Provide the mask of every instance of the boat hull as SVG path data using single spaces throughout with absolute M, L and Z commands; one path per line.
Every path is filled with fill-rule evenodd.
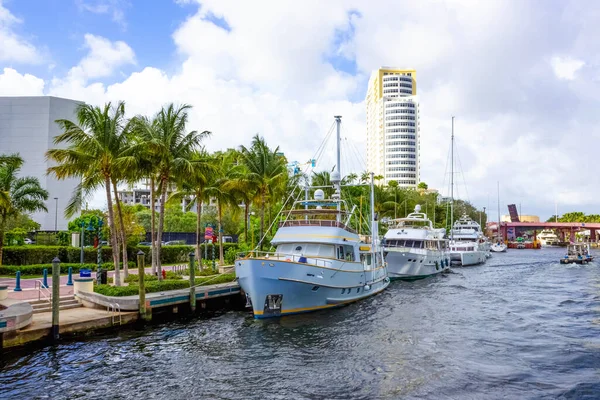
M 272 260 L 264 258 L 240 259 L 236 261 L 236 273 L 240 285 L 249 300 L 255 318 L 267 318 L 308 312 L 337 307 L 372 296 L 384 290 L 389 284 L 386 268 L 382 267 L 372 270 L 348 270 L 322 267 L 309 264 L 290 261 Z
M 388 275 L 391 280 L 417 280 L 436 275 L 449 269 L 450 261 L 450 256 L 441 252 L 437 254 L 418 254 L 406 251 L 401 251 L 391 248 L 385 249 Z
M 482 264 L 486 262 L 487 257 L 486 252 L 482 251 L 467 251 L 463 252 L 451 252 L 451 258 L 452 262 L 458 262 L 462 266 L 470 266 Z

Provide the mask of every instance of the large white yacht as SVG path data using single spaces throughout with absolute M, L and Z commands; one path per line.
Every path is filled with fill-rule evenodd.
M 276 317 L 336 307 L 372 296 L 384 290 L 390 283 L 377 236 L 378 226 L 374 213 L 373 173 L 371 176 L 371 232 L 376 232 L 371 237 L 371 244 L 363 242 L 355 230 L 349 225 L 354 211 L 348 209 L 345 202 L 341 197 L 340 174 L 339 169 L 340 117 L 336 117 L 338 164 L 331 177 L 335 192 L 330 199 L 325 199 L 323 190 L 317 189 L 313 200 L 296 201 L 292 210 L 281 212 L 284 218 L 270 244 L 277 248 L 274 253 L 252 252 L 235 260 L 236 275 L 256 318 Z
M 464 215 L 455 222 L 451 230 L 450 239 L 450 247 L 451 261 L 459 263 L 463 266 L 475 265 L 484 263 L 489 256 L 490 247 L 489 243 L 481 231 L 481 228 L 479 224 L 466 215 Z
M 449 269 L 450 261 L 450 255 L 448 251 L 448 241 L 444 238 L 445 229 L 435 229 L 425 213 L 421 213 L 421 207 L 417 205 L 414 212 L 403 218 L 388 221 L 389 229 L 384 237 L 383 248 L 388 267 L 387 267 L 389 279 L 416 280 L 435 275 Z
M 560 242 L 559 237 L 555 234 L 553 230 L 549 229 L 545 229 L 538 233 L 537 236 L 537 240 L 540 241 L 541 245 L 544 247 L 551 247 L 558 246 Z

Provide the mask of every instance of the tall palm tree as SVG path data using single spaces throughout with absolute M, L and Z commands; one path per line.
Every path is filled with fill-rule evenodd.
M 9 220 L 23 213 L 28 213 L 40 211 L 47 211 L 45 203 L 49 196 L 47 191 L 41 187 L 38 179 L 34 177 L 17 177 L 20 169 L 24 162 L 22 158 L 17 154 L 7 156 L 0 156 L 0 267 L 2 264 L 2 259 L 4 243 L 4 237 L 6 225 Z
M 200 148 L 201 141 L 211 133 L 207 131 L 200 132 L 194 131 L 186 132 L 186 126 L 188 122 L 188 110 L 192 107 L 188 105 L 176 106 L 170 104 L 157 113 L 152 120 L 142 117 L 136 119 L 135 129 L 146 147 L 155 167 L 156 183 L 160 192 L 159 217 L 156 239 L 156 248 L 154 252 L 158 266 L 159 279 L 161 279 L 161 267 L 160 263 L 162 236 L 164 226 L 165 206 L 167 199 L 167 193 L 169 186 L 175 183 L 178 176 L 191 176 L 195 170 L 191 160 L 194 152 Z
M 48 174 L 54 175 L 58 180 L 74 177 L 80 178 L 81 182 L 76 188 L 66 210 L 66 215 L 71 216 L 78 210 L 86 197 L 99 187 L 104 186 L 106 193 L 111 244 L 115 274 L 115 284 L 120 285 L 118 234 L 115 223 L 111 186 L 119 170 L 127 169 L 127 162 L 131 162 L 131 158 L 121 159 L 125 137 L 123 131 L 126 124 L 125 113 L 125 102 L 119 102 L 114 106 L 109 102 L 102 108 L 85 104 L 79 105 L 76 110 L 77 122 L 64 119 L 55 121 L 64 132 L 54 138 L 54 145 L 66 144 L 67 148 L 58 148 L 49 150 L 46 154 L 47 158 L 58 164 L 47 169 Z
M 256 202 L 260 205 L 261 211 L 261 235 L 260 248 L 262 251 L 265 228 L 265 210 L 270 199 L 275 197 L 284 190 L 287 177 L 287 169 L 285 159 L 279 153 L 279 146 L 272 151 L 261 136 L 254 135 L 250 148 L 243 146 L 240 147 L 240 159 L 247 169 L 248 173 L 247 178 L 257 189 Z
M 177 181 L 178 190 L 171 195 L 168 201 L 174 201 L 179 202 L 186 197 L 190 198 L 189 207 L 195 204 L 197 217 L 196 226 L 196 258 L 200 261 L 202 256 L 200 248 L 203 236 L 201 227 L 202 205 L 204 201 L 208 200 L 207 191 L 211 175 L 215 174 L 218 171 L 215 165 L 216 161 L 205 149 L 200 149 L 192 154 L 190 160 L 193 165 L 193 171 L 191 175 L 181 176 L 177 177 Z
M 220 265 L 224 265 L 224 253 L 222 237 L 223 237 L 222 221 L 223 213 L 226 209 L 235 215 L 239 210 L 236 194 L 235 178 L 240 172 L 240 167 L 234 163 L 235 156 L 231 150 L 227 152 L 219 152 L 214 155 L 216 162 L 214 165 L 215 169 L 206 188 L 206 195 L 216 201 L 217 205 L 218 236 Z

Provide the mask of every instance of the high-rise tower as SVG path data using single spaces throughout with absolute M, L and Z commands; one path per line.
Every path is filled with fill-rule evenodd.
M 372 72 L 369 82 L 366 98 L 367 152 L 367 166 L 368 170 L 384 177 L 385 184 L 392 180 L 397 181 L 400 187 L 416 187 L 420 179 L 420 168 L 419 151 L 420 147 L 419 128 L 419 104 L 416 95 L 416 70 L 383 67 Z

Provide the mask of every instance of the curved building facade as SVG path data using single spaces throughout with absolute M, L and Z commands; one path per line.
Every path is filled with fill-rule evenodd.
M 370 79 L 366 98 L 367 112 L 367 168 L 376 174 L 384 177 L 385 185 L 394 179 L 402 187 L 416 187 L 420 180 L 419 152 L 420 148 L 419 125 L 419 105 L 416 95 L 416 72 L 412 70 L 403 70 L 388 68 L 382 68 L 373 72 Z

